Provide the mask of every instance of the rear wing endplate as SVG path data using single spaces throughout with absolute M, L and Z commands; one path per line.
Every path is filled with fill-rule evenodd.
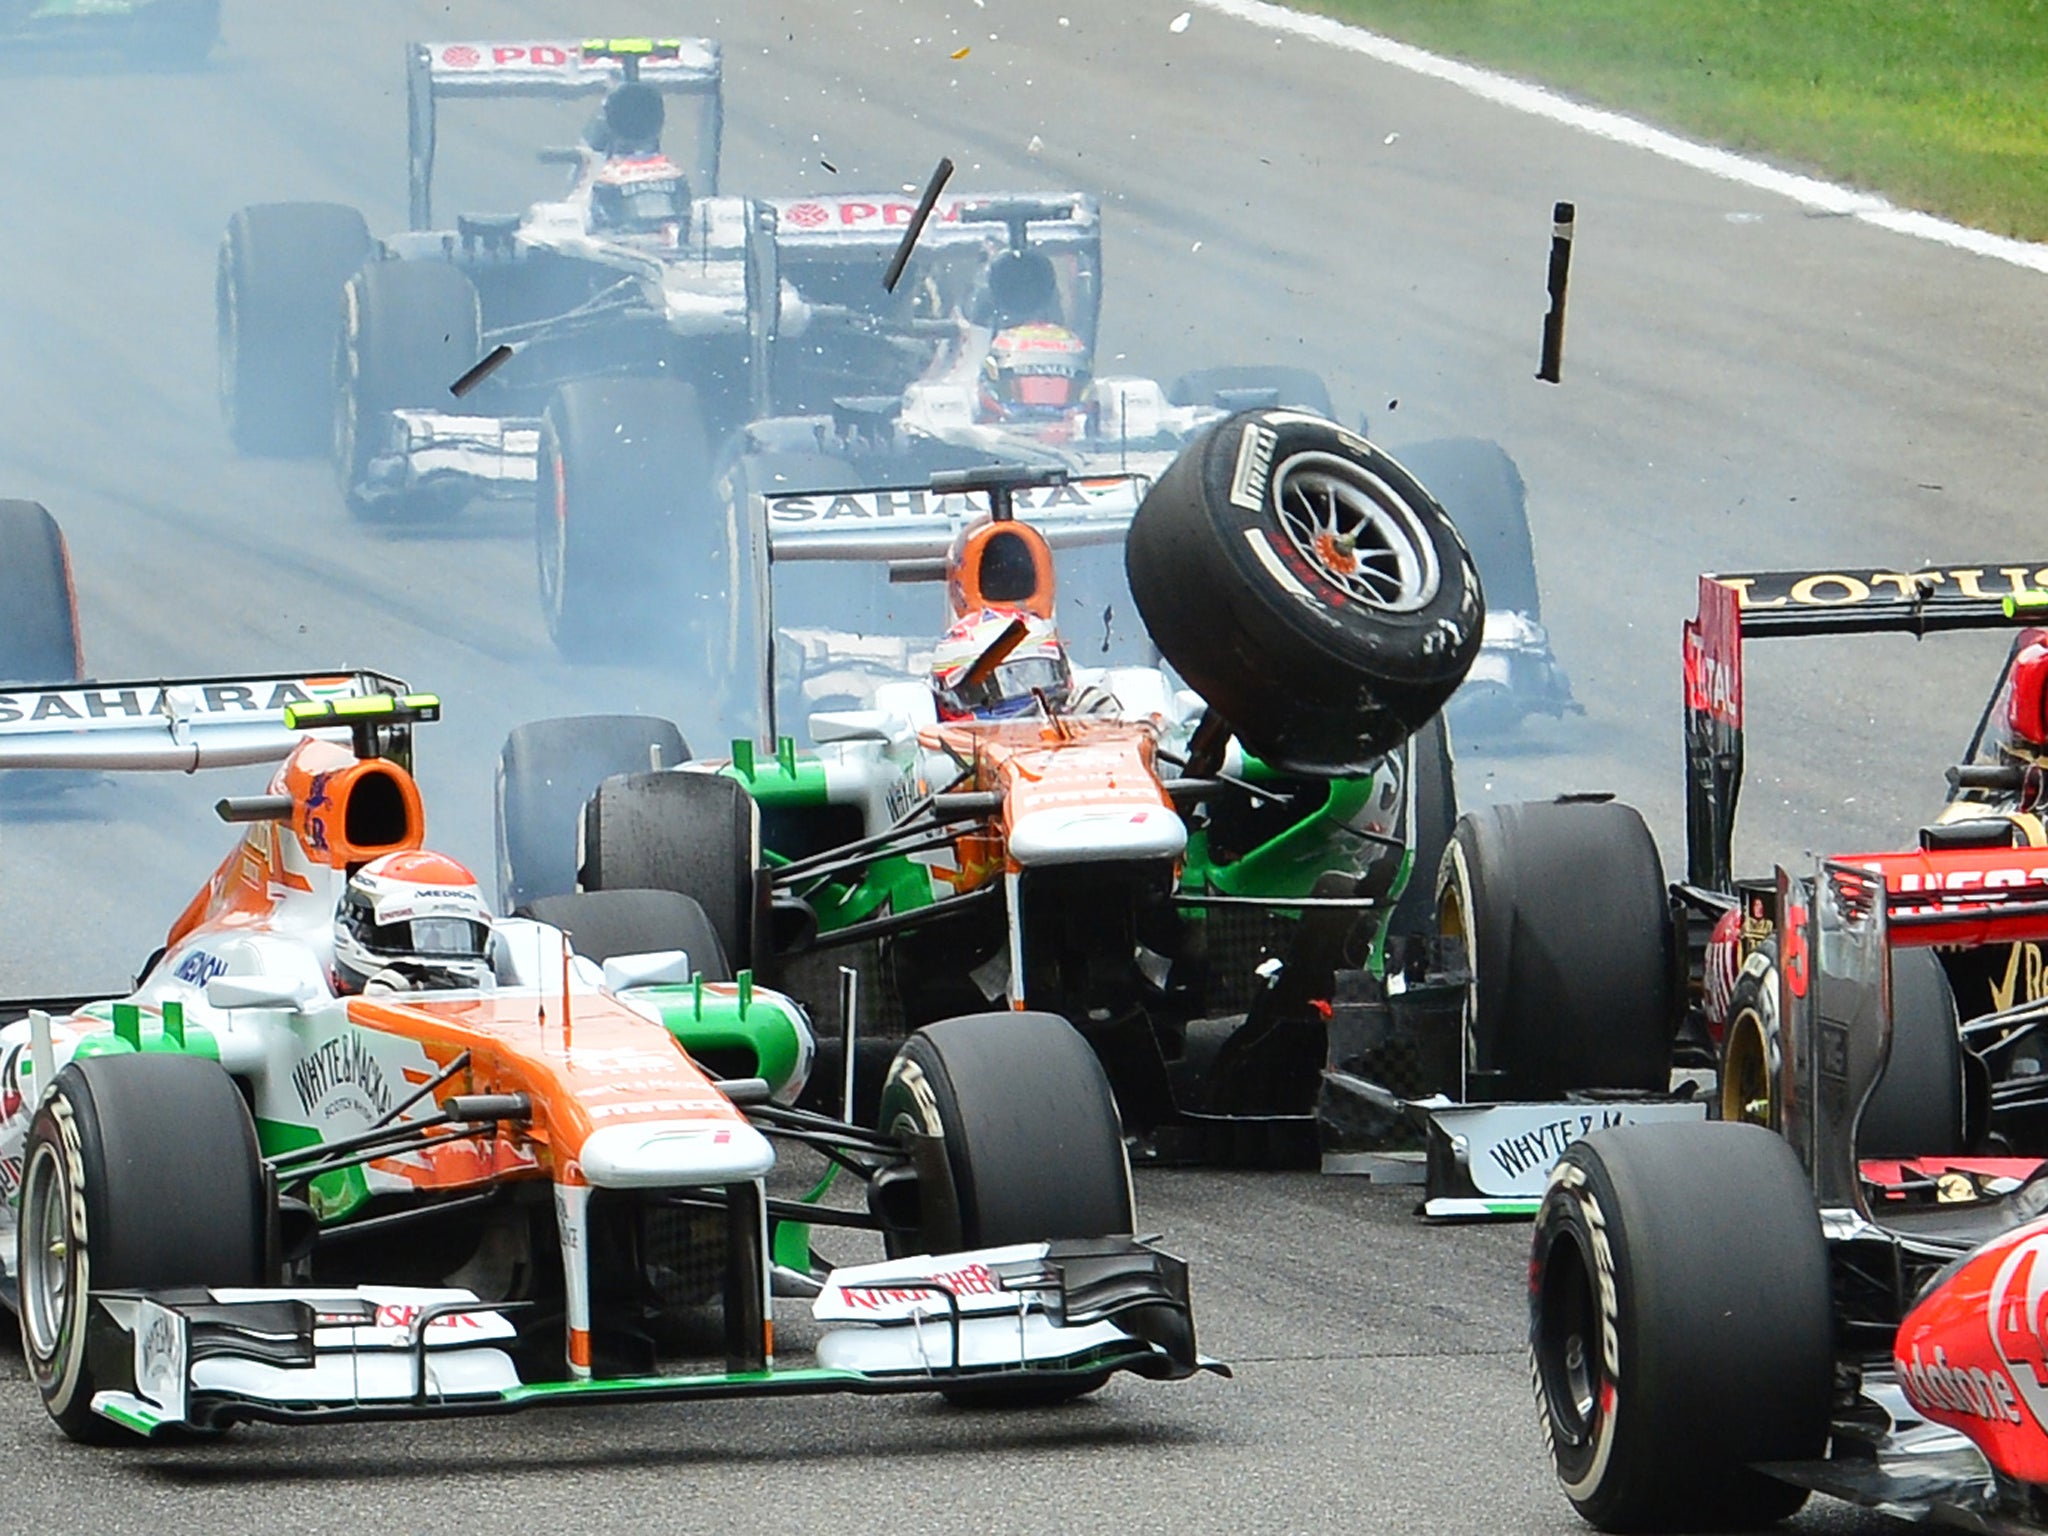
M 1818 571 L 1805 570 L 1701 575 L 1697 616 L 1684 625 L 1686 784 L 1689 883 L 1717 891 L 1732 891 L 1732 835 L 1743 765 L 1742 645 L 1746 639 L 1837 634 L 1927 634 L 2041 623 L 2043 587 L 2048 587 L 2048 561 L 1931 568 L 1909 572 L 1881 569 Z
M 138 770 L 183 771 L 253 765 L 283 760 L 306 735 L 348 743 L 352 732 L 345 711 L 333 711 L 336 725 L 294 729 L 286 720 L 286 708 L 405 693 L 405 684 L 372 671 L 96 683 L 0 691 L 0 769 Z
M 432 227 L 431 188 L 436 145 L 437 103 L 442 98 L 595 97 L 628 80 L 640 81 L 667 96 L 692 96 L 702 101 L 691 185 L 699 196 L 716 193 L 722 134 L 722 55 L 719 43 L 706 39 L 660 38 L 416 42 L 407 45 L 410 223 L 415 231 Z

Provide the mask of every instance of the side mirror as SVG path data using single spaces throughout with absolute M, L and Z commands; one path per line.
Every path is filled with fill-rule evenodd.
M 602 970 L 603 986 L 615 992 L 638 986 L 687 983 L 694 971 L 686 953 L 680 949 L 614 956 L 604 960 Z
M 302 978 L 268 975 L 218 976 L 206 982 L 205 993 L 210 1005 L 224 1010 L 243 1009 L 297 1009 L 311 999 L 311 988 Z
M 837 742 L 856 741 L 889 741 L 904 728 L 904 722 L 883 710 L 848 710 L 844 711 L 818 711 L 809 717 L 808 725 L 813 741 L 820 745 Z

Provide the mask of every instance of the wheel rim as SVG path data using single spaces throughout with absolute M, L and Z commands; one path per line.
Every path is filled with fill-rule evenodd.
M 1468 979 L 1461 1004 L 1462 1061 L 1465 1080 L 1459 1086 L 1461 1099 L 1469 1097 L 1469 1078 L 1480 1069 L 1477 1040 L 1478 984 L 1476 969 L 1476 947 L 1470 924 L 1469 880 L 1462 845 L 1454 838 L 1447 848 L 1448 872 L 1438 896 L 1438 935 L 1459 945 Z
M 1601 1352 L 1601 1316 L 1591 1268 L 1576 1235 L 1568 1230 L 1555 1232 L 1545 1261 L 1538 1310 L 1535 1354 L 1538 1383 L 1560 1452 L 1576 1452 L 1591 1444 L 1601 1415 L 1606 1384 Z
M 1297 551 L 1323 579 L 1358 605 L 1390 613 L 1410 613 L 1425 607 L 1437 594 L 1441 576 L 1433 544 L 1416 510 L 1384 480 L 1335 455 L 1311 451 L 1285 460 L 1274 476 L 1274 497 L 1281 529 Z
M 58 1149 L 49 1142 L 36 1144 L 24 1175 L 20 1212 L 19 1280 L 23 1337 L 32 1363 L 40 1375 L 44 1363 L 58 1359 L 72 1324 L 71 1233 L 68 1219 L 69 1193 Z
M 1776 1128 L 1777 1120 L 1769 1050 L 1760 1016 L 1752 1009 L 1744 1009 L 1730 1025 L 1725 1045 L 1722 1075 L 1722 1119 Z

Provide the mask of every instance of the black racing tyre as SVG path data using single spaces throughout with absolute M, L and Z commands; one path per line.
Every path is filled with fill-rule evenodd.
M 1935 950 L 1915 948 L 1891 951 L 1893 1037 L 1887 1064 L 1862 1111 L 1854 1139 L 1858 1157 L 1899 1158 L 1955 1156 L 1968 1152 L 1964 1054 L 1957 1001 Z
M 331 375 L 343 288 L 369 254 L 372 240 L 362 214 L 352 208 L 322 202 L 245 206 L 230 219 L 219 248 L 216 275 L 218 386 L 223 417 L 236 450 L 251 455 L 316 454 L 328 444 L 332 428 Z
M 1554 1173 L 1535 1224 L 1530 1291 L 1532 1365 L 1538 1408 L 1560 1484 L 1580 1515 L 1601 1530 L 1749 1531 L 1790 1516 L 1805 1503 L 1807 1492 L 1750 1470 L 1756 1461 L 1817 1459 L 1828 1440 L 1833 1379 L 1832 1314 L 1826 1248 L 1805 1174 L 1787 1142 L 1758 1126 L 1703 1121 L 1599 1131 L 1568 1148 Z
M 1109 1080 L 1092 1048 L 1064 1018 L 1047 1013 L 999 1012 L 946 1019 L 915 1031 L 898 1051 L 882 1087 L 879 1129 L 942 1138 L 950 1187 L 923 1193 L 921 1229 L 908 1238 L 891 1238 L 890 1254 L 943 1253 L 1015 1243 L 1126 1234 L 1135 1227 L 1134 1200 L 1122 1130 Z M 1016 1382 L 951 1389 L 947 1400 L 966 1406 L 1039 1406 L 1092 1393 L 1107 1381 L 1107 1374 L 1054 1383 Z
M 582 888 L 589 890 L 650 889 L 682 892 L 701 904 L 731 965 L 750 968 L 755 962 L 757 936 L 764 931 L 765 886 L 755 878 L 762 861 L 758 806 L 740 783 L 724 773 L 683 772 L 624 775 L 606 778 L 584 809 Z
M 1335 416 L 1326 382 L 1311 370 L 1285 366 L 1252 365 L 1193 370 L 1177 377 L 1167 393 L 1171 405 L 1232 408 L 1232 399 L 1253 391 L 1273 391 L 1274 399 L 1254 403 L 1307 411 L 1326 419 Z
M 670 768 L 690 759 L 689 748 L 676 725 L 654 716 L 594 715 L 531 721 L 511 730 L 499 754 L 495 787 L 495 836 L 500 910 L 510 912 L 538 898 L 573 892 L 577 885 L 577 840 L 583 807 L 606 777 Z
M 1406 470 L 1362 438 L 1334 424 L 1287 411 L 1249 411 L 1220 421 L 1184 450 L 1141 503 L 1127 538 L 1126 570 L 1137 606 L 1159 651 L 1233 728 L 1247 749 L 1284 771 L 1320 775 L 1359 774 L 1435 715 L 1465 676 L 1482 643 L 1483 607 L 1479 578 L 1448 517 Z
M 55 519 L 37 502 L 0 499 L 0 683 L 70 683 L 82 676 L 83 666 L 74 586 L 66 541 Z
M 1410 737 L 1410 790 L 1414 828 L 1409 879 L 1389 918 L 1388 933 L 1403 936 L 1435 931 L 1436 894 L 1434 882 L 1458 820 L 1454 759 L 1447 717 L 1441 713 Z
M 1436 882 L 1438 932 L 1462 943 L 1473 978 L 1466 1022 L 1467 1066 L 1479 1075 L 1487 1098 L 1549 1100 L 1575 1089 L 1668 1090 L 1673 1039 L 1681 1005 L 1668 891 L 1654 840 L 1638 811 L 1613 802 L 1562 801 L 1490 806 L 1460 817 Z
M 18 1243 L 22 1339 L 27 1363 L 52 1418 L 72 1440 L 103 1443 L 124 1433 L 91 1412 L 91 1397 L 104 1386 L 125 1387 L 131 1367 L 125 1346 L 114 1361 L 89 1351 L 84 1312 L 89 1291 L 256 1285 L 264 1281 L 265 1231 L 262 1166 L 251 1115 L 232 1079 L 212 1060 L 170 1054 L 95 1056 L 66 1066 L 32 1123 L 24 1148 Z
M 536 482 L 535 539 L 541 605 L 549 633 L 564 658 L 579 662 L 629 660 L 667 646 L 684 605 L 722 606 L 729 587 L 729 562 L 709 486 L 710 450 L 699 400 L 692 386 L 668 378 L 619 377 L 571 381 L 558 388 L 543 417 Z
M 480 294 L 466 272 L 440 261 L 377 261 L 363 267 L 343 287 L 340 333 L 333 358 L 333 454 L 337 474 L 351 510 L 361 516 L 390 503 L 363 495 L 371 461 L 389 447 L 389 413 L 398 408 L 456 407 L 450 386 L 477 362 L 481 353 L 482 318 Z
M 1399 460 L 1429 491 L 1451 517 L 1480 574 L 1489 608 L 1499 612 L 1518 612 L 1540 622 L 1540 604 L 1524 483 L 1515 462 L 1496 441 L 1461 438 L 1427 441 L 1395 450 Z
M 1906 949 L 1891 952 L 1893 1035 L 1890 1060 L 1866 1104 L 1856 1131 L 1856 1152 L 1862 1158 L 1954 1157 L 1970 1150 L 1968 1099 L 1958 1005 L 1941 963 L 1932 950 Z M 1783 1062 L 1778 1003 L 1779 982 L 1775 941 L 1768 941 L 1748 956 L 1732 990 L 1721 1057 L 1722 1117 L 1779 1129 L 1782 1118 L 1780 1083 Z
M 709 982 L 728 982 L 734 978 L 712 924 L 697 900 L 672 890 L 609 889 L 540 897 L 521 907 L 518 914 L 567 932 L 574 952 L 600 964 L 616 956 L 683 950 L 689 959 L 694 973 Z

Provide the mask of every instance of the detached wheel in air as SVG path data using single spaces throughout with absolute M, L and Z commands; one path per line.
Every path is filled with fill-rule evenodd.
M 37 502 L 0 499 L 0 683 L 70 683 L 82 677 L 83 665 L 75 596 L 67 544 L 53 516 Z
M 499 755 L 495 789 L 495 835 L 500 909 L 511 912 L 538 898 L 569 893 L 577 888 L 577 843 L 583 807 L 607 777 L 668 769 L 690 759 L 689 749 L 677 726 L 665 719 L 633 715 L 592 715 L 527 722 L 510 731 Z
M 101 1444 L 126 1434 L 90 1411 L 95 1392 L 127 1383 L 104 1377 L 110 1365 L 88 1349 L 86 1315 L 91 1291 L 262 1284 L 265 1232 L 262 1167 L 250 1112 L 231 1078 L 213 1061 L 180 1055 L 136 1054 L 88 1058 L 65 1067 L 32 1123 L 25 1143 L 17 1235 L 21 1333 L 28 1369 L 54 1422 L 73 1440 Z
M 1437 879 L 1438 932 L 1461 944 L 1471 976 L 1465 1043 L 1474 1098 L 1551 1100 L 1572 1089 L 1669 1089 L 1672 1043 L 1680 1008 L 1669 897 L 1655 843 L 1638 812 L 1617 803 L 1561 801 L 1491 806 L 1460 817 Z
M 1785 1519 L 1805 1503 L 1807 1492 L 1752 1470 L 1754 1462 L 1817 1459 L 1828 1441 L 1833 1383 L 1833 1335 L 1828 1258 L 1809 1184 L 1792 1149 L 1772 1132 L 1750 1125 L 1706 1122 L 1628 1127 L 1591 1136 L 1569 1147 L 1554 1173 L 1536 1222 L 1530 1272 L 1530 1335 L 1538 1409 L 1558 1480 L 1579 1514 L 1602 1531 L 1748 1531 Z
M 1135 1207 L 1122 1131 L 1110 1084 L 1092 1048 L 1064 1018 L 1046 1013 L 1004 1012 L 962 1016 L 925 1026 L 913 1033 L 896 1055 L 882 1089 L 879 1127 L 886 1132 L 936 1137 L 943 1142 L 948 1188 L 925 1192 L 919 1228 L 912 1236 L 891 1239 L 891 1254 L 940 1253 L 1008 1244 L 1131 1233 Z M 1054 1383 L 1017 1382 L 957 1388 L 945 1393 L 950 1401 L 973 1406 L 1028 1406 L 1066 1400 L 1099 1389 L 1105 1375 Z
M 1126 544 L 1126 571 L 1137 606 L 1161 653 L 1232 727 L 1249 750 L 1284 771 L 1324 775 L 1359 774 L 1435 715 L 1464 677 L 1482 642 L 1483 604 L 1478 576 L 1448 517 L 1413 476 L 1377 447 L 1339 426 L 1288 411 L 1242 412 L 1215 425 L 1184 450 L 1140 505 Z
M 709 443 L 696 392 L 688 385 L 662 377 L 576 380 L 557 389 L 542 423 L 535 507 L 536 554 L 543 614 L 551 637 L 564 658 L 578 662 L 642 660 L 671 647 L 683 627 L 679 610 L 699 599 L 723 601 L 730 587 L 730 569 L 709 486 Z
M 449 387 L 476 363 L 481 351 L 481 300 L 467 273 L 440 261 L 379 261 L 363 267 L 343 288 L 341 332 L 333 359 L 333 452 L 337 475 L 351 511 L 360 516 L 396 513 L 416 504 L 394 490 L 380 493 L 372 463 L 391 454 L 396 444 L 391 413 L 400 408 L 452 408 L 458 405 Z
M 216 276 L 218 383 L 222 414 L 235 448 L 244 454 L 285 456 L 318 453 L 331 436 L 333 363 L 343 289 L 371 251 L 371 237 L 362 215 L 353 208 L 321 202 L 245 206 L 230 219 L 219 248 Z

